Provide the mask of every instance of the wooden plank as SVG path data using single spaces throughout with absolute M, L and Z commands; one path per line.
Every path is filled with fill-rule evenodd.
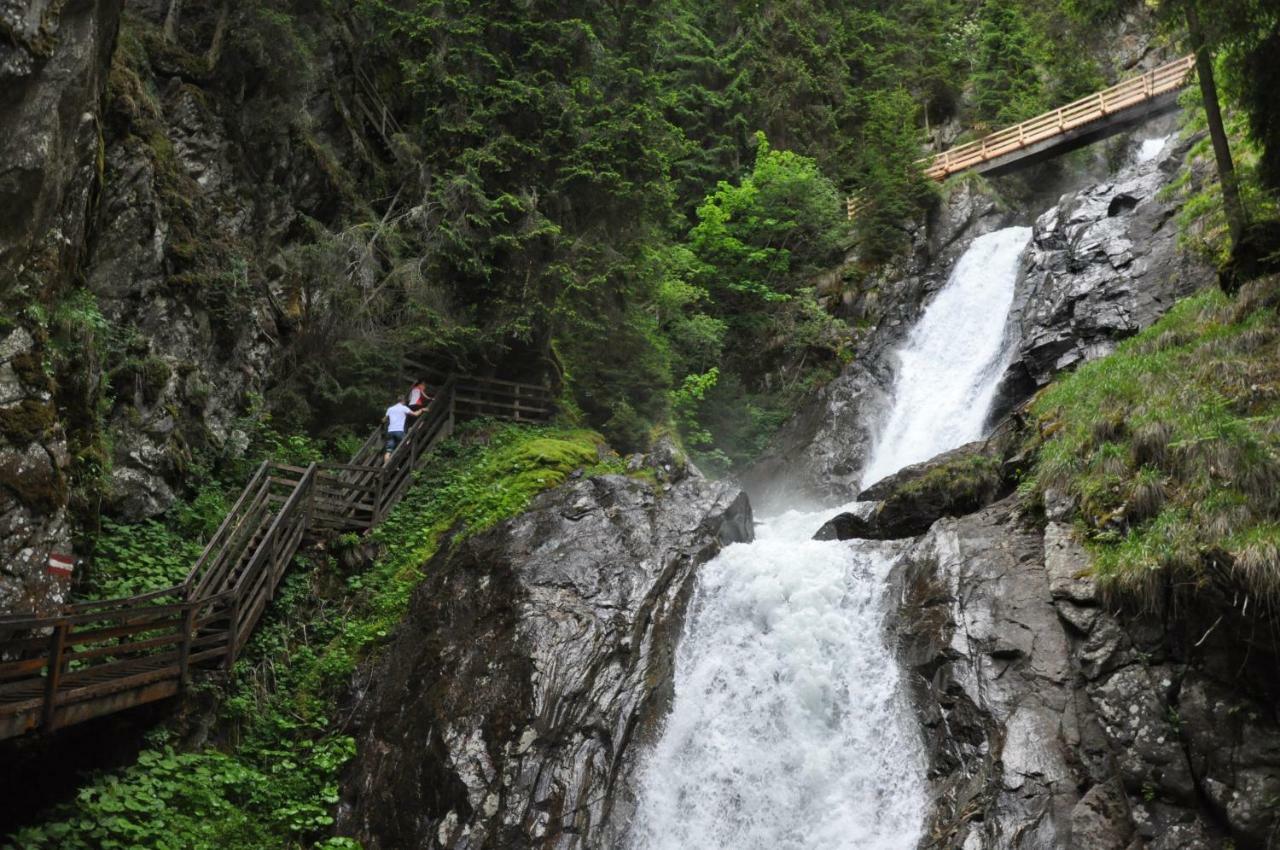
M 197 582 L 205 564 L 213 551 L 221 545 L 250 493 L 254 492 L 263 476 L 265 476 L 268 464 L 263 460 L 248 483 L 232 506 L 224 520 L 206 545 L 201 555 L 191 569 L 184 583 L 189 586 Z
M 0 680 L 5 680 L 19 678 L 26 676 L 38 675 L 48 664 L 48 657 L 46 653 L 38 657 L 16 661 L 11 661 L 0 663 Z M 47 646 L 48 640 L 47 638 L 42 640 Z
M 98 647 L 66 653 L 65 657 L 68 662 L 115 656 L 171 645 L 181 645 L 184 636 L 182 630 L 178 630 L 159 637 L 136 641 L 126 644 Z
M 47 671 L 45 686 L 42 725 L 46 732 L 51 732 L 56 728 L 54 713 L 64 665 L 62 656 L 69 626 L 60 623 L 54 630 L 50 637 Z

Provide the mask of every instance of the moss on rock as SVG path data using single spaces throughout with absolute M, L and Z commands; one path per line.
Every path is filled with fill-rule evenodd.
M 0 409 L 0 436 L 12 445 L 23 446 L 46 435 L 56 424 L 56 412 L 52 404 L 48 402 L 27 399 Z

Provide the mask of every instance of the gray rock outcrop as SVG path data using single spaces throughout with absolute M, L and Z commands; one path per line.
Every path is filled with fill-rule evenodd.
M 358 752 L 346 782 L 338 829 L 371 848 L 442 847 L 598 848 L 608 828 L 615 785 L 628 768 L 637 741 L 649 734 L 671 699 L 673 653 L 697 568 L 727 543 L 752 539 L 751 511 L 743 493 L 708 481 L 692 469 L 665 487 L 618 475 L 579 480 L 539 496 L 524 514 L 436 556 L 426 567 L 406 621 L 369 677 L 370 689 L 358 695 Z
M 67 438 L 56 411 L 53 382 L 45 369 L 48 340 L 38 312 L 18 309 L 29 304 L 53 302 L 70 287 L 89 228 L 100 179 L 97 160 L 102 129 L 102 98 L 121 7 L 117 0 L 64 3 L 20 0 L 0 4 L 0 612 L 18 610 L 49 611 L 62 600 L 67 583 L 45 572 L 50 551 L 69 551 L 71 534 L 66 507 L 69 454 Z
M 1106 180 L 1068 194 L 1037 218 L 1011 314 L 1010 330 L 1021 342 L 1005 377 L 1005 404 L 1016 402 L 1064 370 L 1112 352 L 1118 342 L 1153 323 L 1177 301 L 1214 278 L 1211 270 L 1191 253 L 1179 249 L 1176 217 L 1181 201 L 1162 198 L 1160 192 L 1178 172 L 1194 139 L 1178 141 L 1173 123 L 1166 118 L 1141 131 L 1144 136 L 1165 140 L 1162 149 L 1142 161 L 1137 141 L 1131 142 L 1130 161 Z
M 1237 678 L 1235 671 L 1276 664 L 1275 641 L 1246 650 L 1239 631 L 1247 627 L 1227 597 L 1206 608 L 1238 623 L 1216 638 L 1212 625 L 1189 615 L 1158 618 L 1106 609 L 1088 572 L 1089 558 L 1066 523 L 1051 520 L 1043 530 L 1026 526 L 1016 500 L 1010 499 L 964 518 L 941 520 L 914 545 L 895 575 L 905 602 L 891 623 L 925 735 L 934 804 L 921 848 L 966 848 L 1264 848 L 1280 828 L 1280 814 L 1273 802 L 1280 789 L 1280 720 L 1259 696 L 1268 686 L 1264 680 Z

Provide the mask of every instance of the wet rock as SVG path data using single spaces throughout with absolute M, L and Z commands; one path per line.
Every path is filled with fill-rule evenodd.
M 1263 847 L 1277 828 L 1276 794 L 1280 792 L 1280 729 L 1268 681 L 1230 675 L 1229 671 L 1273 664 L 1280 654 L 1273 642 L 1240 640 L 1246 629 L 1230 602 L 1204 590 L 1175 617 L 1105 608 L 1088 569 L 1088 556 L 1065 523 L 1049 522 L 1043 531 L 1021 525 L 1015 497 L 963 518 L 940 520 L 911 547 L 893 579 L 900 583 L 903 605 L 889 623 L 926 742 L 934 803 L 922 848 L 1194 848 Z M 1220 613 L 1205 618 L 1198 605 Z
M 922 535 L 938 519 L 945 516 L 961 516 L 979 510 L 989 504 L 1008 488 L 1012 478 L 1003 461 L 1003 455 L 1015 442 L 1011 430 L 1001 430 L 993 438 L 968 444 L 924 462 L 907 467 L 862 491 L 857 498 L 862 502 L 875 501 L 876 505 L 863 513 L 841 513 L 820 528 L 814 539 L 900 539 Z
M 1143 135 L 1170 134 L 1160 154 L 1145 162 L 1132 161 L 1105 181 L 1066 195 L 1036 220 L 1010 323 L 1020 338 L 1018 354 L 1005 377 L 1005 400 L 996 404 L 999 409 L 1068 368 L 1111 352 L 1118 342 L 1154 322 L 1175 302 L 1213 277 L 1203 263 L 1177 246 L 1177 228 L 1172 220 L 1181 202 L 1175 199 L 1161 200 L 1160 191 L 1181 164 L 1192 141 L 1178 142 L 1169 118 L 1143 129 Z
M 1078 605 L 1096 604 L 1098 597 L 1096 582 L 1091 573 L 1091 565 L 1088 555 L 1076 538 L 1071 526 L 1060 522 L 1049 522 L 1044 532 L 1045 564 L 1050 584 L 1050 592 L 1055 600 L 1067 600 Z
M 673 653 L 697 568 L 728 542 L 751 539 L 751 512 L 744 496 L 725 485 L 708 483 L 694 468 L 663 492 L 640 480 L 613 475 L 574 481 L 537 498 L 526 513 L 433 558 L 403 624 L 380 662 L 360 675 L 371 684 L 357 696 L 357 756 L 346 778 L 338 828 L 371 848 L 598 847 L 611 818 L 626 818 L 628 802 L 624 789 L 637 742 L 653 734 L 671 698 Z
M 873 539 L 871 526 L 865 519 L 853 513 L 847 512 L 842 512 L 823 524 L 814 535 L 812 539 L 822 541 L 860 539 Z
M 927 822 L 925 848 L 1028 846 L 1068 848 L 1081 785 L 1088 782 L 1072 754 L 1082 743 L 1082 718 L 1070 687 L 1071 667 L 1067 640 L 1058 624 L 1049 590 L 1040 535 L 1017 527 L 1013 504 L 1007 500 L 964 518 L 939 520 L 907 553 L 893 580 L 900 583 L 906 601 L 889 626 L 909 675 L 909 686 L 922 721 L 935 807 Z

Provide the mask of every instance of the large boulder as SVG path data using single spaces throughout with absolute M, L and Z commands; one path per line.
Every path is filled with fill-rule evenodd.
M 408 617 L 380 661 L 358 678 L 372 684 L 358 696 L 357 755 L 346 780 L 338 828 L 370 848 L 435 847 L 599 848 L 638 741 L 653 733 L 672 696 L 673 652 L 698 567 L 728 543 L 752 539 L 751 509 L 741 491 L 707 481 L 691 468 L 660 485 L 618 475 L 579 480 L 538 497 L 523 515 L 438 554 L 425 568 L 425 580 L 415 594 Z
M 926 461 L 908 466 L 862 491 L 857 498 L 861 502 L 878 502 L 874 507 L 864 513 L 841 513 L 822 526 L 813 539 L 900 539 L 924 534 L 939 518 L 963 516 L 986 507 L 1008 491 L 1018 466 L 1009 458 L 1017 443 L 1015 430 L 1011 423 L 1000 428 L 992 438 L 967 444 Z

